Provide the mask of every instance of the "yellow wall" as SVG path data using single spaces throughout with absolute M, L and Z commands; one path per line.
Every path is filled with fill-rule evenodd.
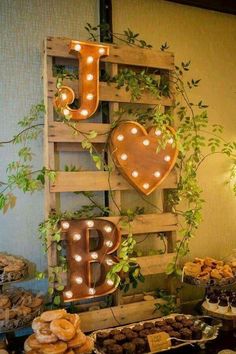
M 235 57 L 236 53 L 236 16 L 190 7 L 159 0 L 113 0 L 113 24 L 115 32 L 121 32 L 128 27 L 132 30 L 140 33 L 141 37 L 158 49 L 162 43 L 167 41 L 170 46 L 170 50 L 175 53 L 176 63 L 191 59 L 192 64 L 191 77 L 203 79 L 200 88 L 196 89 L 191 97 L 198 102 L 202 98 L 209 106 L 208 110 L 210 123 L 218 123 L 225 126 L 225 135 L 227 139 L 236 140 L 236 122 L 235 113 L 236 83 Z M 200 180 L 206 202 L 204 209 L 204 220 L 197 234 L 196 238 L 191 241 L 191 255 L 222 257 L 230 252 L 232 248 L 236 248 L 236 199 L 228 186 L 224 185 L 227 175 L 227 170 L 230 166 L 226 159 L 216 155 L 200 168 Z

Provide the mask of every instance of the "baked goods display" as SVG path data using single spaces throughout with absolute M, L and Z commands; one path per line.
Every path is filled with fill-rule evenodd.
M 78 314 L 70 314 L 64 309 L 58 309 L 44 312 L 33 320 L 32 327 L 34 334 L 28 337 L 24 344 L 24 348 L 25 352 L 37 354 L 61 354 L 65 353 L 70 354 L 91 353 L 94 347 L 94 342 L 92 338 L 85 335 L 80 328 L 80 318 Z
M 183 281 L 196 285 L 202 285 L 200 284 L 211 285 L 220 284 L 225 285 L 233 283 L 235 280 L 236 269 L 227 264 L 223 261 L 214 259 L 209 257 L 203 258 L 195 258 L 193 262 L 188 262 L 184 265 L 183 272 Z
M 232 290 L 227 290 L 213 289 L 215 290 L 210 290 L 207 292 L 205 300 L 203 304 L 203 308 L 216 314 L 223 315 L 231 317 L 236 317 L 236 292 Z
M 14 256 L 3 253 L 0 253 L 0 285 L 7 282 L 18 281 L 26 277 L 28 270 L 27 262 L 24 259 Z
M 0 332 L 4 333 L 15 329 L 23 326 L 31 322 L 33 318 L 39 314 L 42 310 L 43 301 L 42 297 L 35 295 L 29 291 L 19 288 L 11 288 L 0 295 Z
M 148 336 L 157 333 L 164 332 L 169 334 L 169 344 L 168 349 L 189 344 L 189 342 L 195 343 L 201 341 L 205 341 L 216 338 L 219 330 L 207 324 L 202 321 L 191 316 L 179 314 L 156 319 L 157 320 L 152 320 L 114 329 L 98 331 L 94 332 L 92 335 L 95 341 L 95 346 L 98 352 L 98 353 L 115 354 L 149 353 L 150 351 L 148 340 Z

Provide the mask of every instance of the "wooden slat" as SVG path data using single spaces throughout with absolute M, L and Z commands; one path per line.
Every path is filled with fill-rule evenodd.
M 130 223 L 133 234 L 142 234 L 162 232 L 174 230 L 178 229 L 177 219 L 176 215 L 171 213 L 163 213 L 161 214 L 145 214 L 136 216 L 133 222 Z M 101 219 L 110 221 L 120 228 L 122 235 L 127 235 L 129 232 L 128 228 L 122 227 L 122 218 L 119 216 L 111 216 L 109 217 L 102 217 Z M 64 239 L 64 234 L 62 234 L 62 238 Z
M 131 100 L 131 96 L 130 91 L 126 91 L 125 87 L 117 88 L 115 83 L 99 82 L 99 97 L 100 101 L 131 103 L 129 102 L 140 104 L 157 105 L 157 104 L 165 106 L 173 106 L 173 101 L 168 97 L 162 97 L 158 99 L 153 95 L 149 92 L 143 92 L 141 97 L 137 100 Z M 50 78 L 48 82 L 48 97 L 54 98 L 56 91 L 57 93 L 56 84 L 56 78 Z M 71 87 L 74 91 L 77 98 L 78 96 L 78 80 L 64 80 L 63 85 Z
M 59 122 L 50 122 L 48 130 L 48 138 L 49 142 L 82 142 L 86 137 L 82 134 L 78 133 L 78 135 L 73 134 L 74 130 L 69 126 L 63 123 Z M 75 125 L 77 129 L 84 133 L 94 130 L 99 134 L 94 139 L 90 140 L 95 143 L 106 143 L 108 134 L 111 128 L 111 124 L 91 123 L 79 123 Z
M 44 164 L 47 169 L 56 170 L 54 143 L 48 141 L 48 126 L 53 116 L 53 108 L 52 99 L 47 97 L 48 87 L 48 77 L 52 75 L 52 58 L 47 56 L 45 52 L 46 52 L 45 43 L 44 44 L 44 54 L 43 58 L 44 62 L 43 76 L 44 88 L 44 102 L 45 106 L 44 129 Z M 50 191 L 50 186 L 49 179 L 46 177 L 45 186 L 44 209 L 45 219 L 47 219 L 52 210 L 56 211 L 56 194 Z M 51 244 L 51 235 L 47 234 L 47 250 L 48 272 L 49 279 L 51 275 L 51 267 L 57 266 L 57 255 L 56 244 Z M 49 287 L 54 285 L 49 282 Z
M 137 302 L 135 303 L 117 306 L 110 308 L 103 309 L 95 311 L 91 311 L 83 313 L 80 313 L 81 323 L 81 327 L 82 331 L 86 332 L 118 326 L 141 321 L 148 320 L 156 318 L 161 317 L 160 311 L 155 311 L 155 304 L 159 302 L 163 304 L 165 300 L 157 299 L 154 300 Z
M 55 143 L 55 151 L 58 152 L 84 152 L 84 150 L 81 145 L 81 143 L 65 143 L 57 142 L 59 143 Z M 100 143 L 93 143 L 94 149 L 95 147 L 97 152 L 102 153 L 104 148 L 104 144 Z
M 147 49 L 138 48 L 126 45 L 127 46 L 121 46 L 109 44 L 110 49 L 110 53 L 109 57 L 101 58 L 101 61 L 106 62 L 120 64 L 132 65 L 136 66 L 157 68 L 170 70 L 174 70 L 174 54 L 170 52 L 165 52 Z M 65 38 L 51 37 L 47 37 L 47 55 L 56 57 L 71 58 L 75 58 L 75 56 L 69 53 L 69 46 L 71 39 Z M 104 45 L 108 45 L 106 42 Z
M 173 260 L 174 254 L 175 253 L 166 253 L 168 254 L 160 255 L 149 256 L 139 257 L 137 259 L 137 263 L 140 265 L 141 269 L 141 273 L 145 276 L 157 274 L 165 273 L 167 265 Z
M 51 184 L 50 192 L 64 192 L 87 191 L 94 191 L 115 190 L 129 190 L 134 188 L 117 172 L 112 172 L 109 177 L 109 172 L 103 171 L 90 171 L 68 172 L 60 171 L 57 172 L 55 182 Z M 171 171 L 167 178 L 156 188 L 159 189 L 176 188 L 177 176 L 175 171 Z

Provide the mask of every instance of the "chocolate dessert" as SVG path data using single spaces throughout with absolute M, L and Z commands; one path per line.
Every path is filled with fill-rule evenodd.
M 136 353 L 136 347 L 135 343 L 125 343 L 122 345 L 123 351 L 123 353 L 126 354 L 131 354 Z
M 138 332 L 139 332 L 144 329 L 143 325 L 138 324 L 136 325 L 132 328 L 133 331 Z
M 96 336 L 96 340 L 98 343 L 98 344 L 102 346 L 104 341 L 105 340 L 109 338 L 109 334 L 106 332 L 98 332 Z
M 123 344 L 126 340 L 126 335 L 122 334 L 118 334 L 114 336 L 113 339 L 119 344 Z
M 121 354 L 123 353 L 123 349 L 122 346 L 121 346 L 117 344 L 114 344 L 112 345 L 107 348 L 107 352 L 110 354 Z

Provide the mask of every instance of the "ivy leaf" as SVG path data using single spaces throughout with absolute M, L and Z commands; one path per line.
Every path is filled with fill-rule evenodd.
M 55 305 L 60 305 L 61 301 L 61 299 L 59 295 L 58 295 L 54 297 L 53 302 Z

